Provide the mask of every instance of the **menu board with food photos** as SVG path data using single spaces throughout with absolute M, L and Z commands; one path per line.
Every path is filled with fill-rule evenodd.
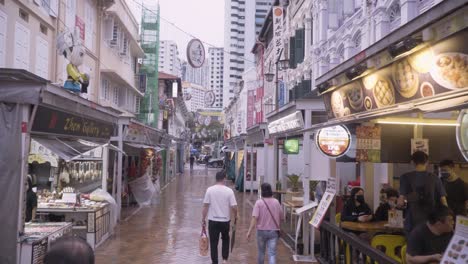
M 441 95 L 447 92 L 468 88 L 468 46 L 465 41 L 468 37 L 468 30 L 464 30 L 450 37 L 435 44 L 421 47 L 415 52 L 409 55 L 398 59 L 391 64 L 329 92 L 323 95 L 324 101 L 330 119 L 339 118 L 358 113 L 387 107 L 397 104 Z
M 356 161 L 367 162 L 381 162 L 381 129 L 380 125 L 370 126 L 363 125 L 356 127 L 356 138 L 357 142 L 356 151 Z
M 455 232 L 448 246 L 444 253 L 441 263 L 446 264 L 464 264 L 468 263 L 468 217 L 458 216 L 456 218 L 456 227 Z

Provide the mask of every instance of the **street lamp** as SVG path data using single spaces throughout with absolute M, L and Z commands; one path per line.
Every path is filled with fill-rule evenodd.
M 281 70 L 281 71 L 285 70 L 289 68 L 289 60 L 285 59 L 280 59 L 283 52 L 282 48 L 279 54 L 278 59 L 275 63 L 276 73 L 277 74 L 270 73 L 266 73 L 264 74 L 265 78 L 268 82 L 273 82 L 273 78 L 276 74 L 275 85 L 275 110 L 279 109 L 278 104 L 279 104 L 278 99 L 279 99 L 278 92 L 279 87 L 278 86 L 279 83 L 278 78 L 278 71 Z

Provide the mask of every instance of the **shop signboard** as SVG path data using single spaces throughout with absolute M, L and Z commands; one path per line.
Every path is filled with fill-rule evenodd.
M 190 65 L 195 68 L 200 68 L 204 64 L 205 58 L 205 49 L 202 42 L 198 39 L 193 39 L 188 43 L 187 48 L 187 59 Z
M 357 140 L 356 149 L 356 161 L 365 162 L 372 162 L 377 163 L 381 161 L 381 127 L 377 125 L 371 126 L 364 125 L 356 127 L 356 142 Z
M 42 106 L 38 106 L 31 131 L 38 132 L 73 136 L 108 139 L 114 135 L 114 126 L 113 124 L 84 117 L 68 113 Z
M 271 135 L 280 133 L 294 130 L 301 129 L 304 127 L 304 123 L 303 119 L 302 114 L 299 110 L 294 113 L 289 115 L 272 122 L 271 121 L 268 125 L 269 134 Z
M 468 36 L 468 31 L 464 30 L 444 40 L 432 45 L 426 45 L 408 56 L 398 57 L 384 67 L 361 78 L 350 80 L 340 75 L 334 79 L 332 83 L 338 83 L 338 88 L 323 94 L 324 102 L 330 119 L 337 119 L 364 112 L 388 108 L 402 103 L 406 103 L 416 100 L 420 102 L 431 100 L 446 93 L 468 88 L 468 51 L 468 46 L 464 44 Z
M 332 202 L 334 197 L 336 194 L 336 179 L 334 178 L 329 178 L 327 182 L 327 188 L 310 222 L 309 222 L 313 227 L 318 228 L 319 228 L 322 221 L 325 216 L 328 209 Z
M 428 155 L 429 155 L 429 140 L 427 139 L 426 139 L 415 138 L 411 139 L 411 154 L 412 154 L 417 151 L 422 151 Z
M 160 134 L 156 131 L 139 124 L 131 122 L 129 125 L 124 128 L 123 139 L 124 141 L 138 143 L 148 145 L 157 145 L 161 143 L 162 138 Z
M 351 136 L 349 130 L 344 126 L 338 125 L 340 126 L 327 127 L 320 130 L 316 133 L 315 141 L 318 148 L 323 154 L 327 156 L 332 158 L 336 158 L 341 156 L 345 154 L 349 150 L 351 143 Z
M 445 251 L 440 263 L 444 263 L 465 264 L 466 262 L 466 252 L 468 252 L 468 218 L 460 215 L 459 214 L 456 218 L 455 231 L 450 242 Z

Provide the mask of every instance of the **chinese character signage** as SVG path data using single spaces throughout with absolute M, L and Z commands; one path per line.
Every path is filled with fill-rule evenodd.
M 80 17 L 76 16 L 75 25 L 78 28 L 80 37 L 83 40 L 81 41 L 85 41 L 85 24 L 84 22 Z
M 358 126 L 356 129 L 356 138 L 357 142 L 356 149 L 356 161 L 367 162 L 373 162 L 377 163 L 381 161 L 381 127 L 377 125 L 373 126 Z
M 281 7 L 276 6 L 274 7 L 273 8 L 273 35 L 274 51 L 275 61 L 277 61 L 278 60 L 280 55 L 283 48 L 282 36 L 283 28 L 283 8 Z
M 249 128 L 253 126 L 255 121 L 254 119 L 255 105 L 255 101 L 254 103 L 255 97 L 255 90 L 249 90 L 248 92 L 247 111 L 247 127 Z

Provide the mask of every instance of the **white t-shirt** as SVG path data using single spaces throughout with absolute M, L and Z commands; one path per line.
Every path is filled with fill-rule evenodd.
M 231 207 L 237 205 L 237 204 L 233 190 L 223 185 L 215 185 L 208 188 L 205 195 L 204 202 L 205 204 L 209 204 L 208 216 L 208 220 L 220 222 L 226 222 L 230 221 L 230 217 Z

